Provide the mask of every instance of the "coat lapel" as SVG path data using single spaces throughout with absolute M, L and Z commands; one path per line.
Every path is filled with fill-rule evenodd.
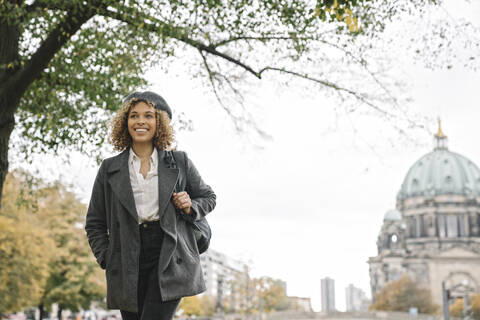
M 108 180 L 111 187 L 113 191 L 121 203 L 138 223 L 138 215 L 136 211 L 135 203 L 132 188 L 130 181 L 129 171 L 128 167 L 129 149 L 129 147 L 117 156 L 108 169 L 109 176 Z
M 108 169 L 109 176 L 108 180 L 113 191 L 121 203 L 138 223 L 139 220 L 135 205 L 133 193 L 130 181 L 128 166 L 129 149 L 128 148 L 117 156 Z M 158 174 L 159 208 L 159 215 L 161 218 L 165 211 L 170 200 L 179 174 L 179 169 L 175 168 L 168 168 L 165 159 L 165 151 L 161 149 L 157 149 L 158 153 Z
M 174 191 L 174 188 L 178 178 L 179 173 L 179 169 L 175 168 L 168 168 L 167 163 L 165 160 L 166 152 L 161 149 L 157 149 L 158 153 L 158 181 L 159 203 L 159 216 L 162 216 L 171 198 Z

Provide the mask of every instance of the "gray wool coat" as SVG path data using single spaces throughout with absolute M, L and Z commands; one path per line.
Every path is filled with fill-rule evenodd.
M 100 167 L 96 178 L 87 212 L 85 229 L 91 249 L 100 266 L 106 270 L 107 290 L 107 308 L 118 309 L 137 313 L 137 296 L 140 246 L 139 225 L 132 189 L 130 182 L 128 164 L 129 148 L 118 155 L 104 160 Z M 205 184 L 193 164 L 183 152 L 173 152 L 179 168 L 171 169 L 167 164 L 164 150 L 158 148 L 159 214 L 161 227 L 164 233 L 158 265 L 158 277 L 161 296 L 163 301 L 173 300 L 181 297 L 195 295 L 206 290 L 201 268 L 198 249 L 191 223 L 187 219 L 200 219 L 214 209 L 216 202 L 216 196 L 210 187 Z M 179 191 L 187 191 L 192 201 L 192 215 L 188 216 L 177 214 L 172 202 L 171 198 L 176 182 Z

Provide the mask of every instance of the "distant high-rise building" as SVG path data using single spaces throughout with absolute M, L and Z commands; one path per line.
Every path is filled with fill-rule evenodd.
M 322 311 L 326 312 L 330 312 L 335 311 L 335 289 L 334 280 L 328 277 L 321 279 L 321 303 Z
M 370 301 L 368 300 L 364 291 L 350 284 L 349 286 L 345 288 L 346 296 L 346 311 L 367 311 L 370 303 Z

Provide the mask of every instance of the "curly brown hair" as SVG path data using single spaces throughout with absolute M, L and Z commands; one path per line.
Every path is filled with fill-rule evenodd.
M 108 141 L 113 145 L 115 151 L 121 151 L 132 146 L 132 139 L 128 131 L 128 125 L 127 127 L 129 113 L 132 107 L 136 105 L 138 102 L 143 101 L 154 109 L 156 118 L 156 131 L 153 140 L 153 146 L 157 148 L 166 149 L 170 148 L 174 142 L 174 133 L 173 128 L 170 124 L 170 119 L 167 112 L 156 109 L 151 102 L 135 98 L 125 101 L 114 117 L 111 123 L 111 133 Z

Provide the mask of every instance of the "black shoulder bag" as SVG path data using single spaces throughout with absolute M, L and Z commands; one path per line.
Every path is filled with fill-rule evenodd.
M 184 219 L 193 226 L 193 230 L 195 235 L 198 249 L 200 254 L 204 253 L 208 248 L 210 243 L 211 235 L 211 229 L 205 217 L 201 217 L 203 218 L 193 221 L 186 218 Z M 169 150 L 166 153 L 166 159 L 167 165 L 171 168 L 178 168 L 176 160 L 174 156 L 173 151 Z M 177 183 L 174 188 L 175 193 L 181 192 L 180 191 Z M 184 213 L 177 213 L 179 214 L 184 215 Z M 177 212 L 181 210 L 177 210 Z

